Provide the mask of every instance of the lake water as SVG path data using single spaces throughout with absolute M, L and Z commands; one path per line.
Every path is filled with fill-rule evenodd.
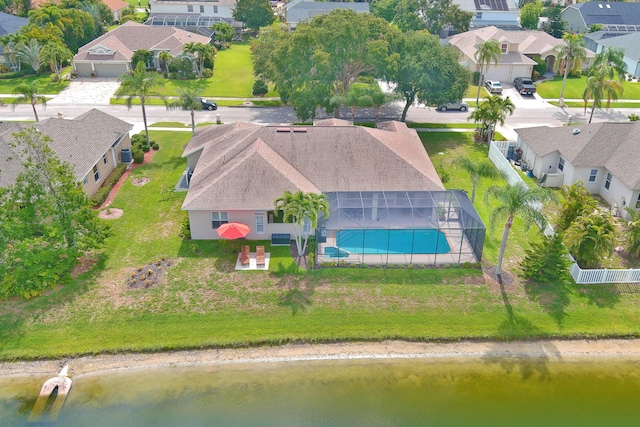
M 595 359 L 590 362 L 551 361 L 546 358 L 507 357 L 464 359 L 391 359 L 216 365 L 193 368 L 169 368 L 74 378 L 72 390 L 55 425 L 65 426 L 432 426 L 640 426 L 640 362 L 627 360 Z M 0 426 L 24 426 L 44 379 L 0 378 Z

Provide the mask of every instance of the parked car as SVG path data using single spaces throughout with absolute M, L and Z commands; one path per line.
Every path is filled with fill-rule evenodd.
M 463 112 L 467 111 L 469 107 L 467 103 L 465 102 L 459 101 L 461 102 L 448 103 L 438 107 L 438 110 L 443 112 L 449 110 L 458 110 Z
M 486 88 L 490 94 L 502 94 L 503 89 L 501 84 L 499 81 L 491 80 L 487 80 L 484 84 Z
M 536 91 L 536 87 L 531 79 L 526 77 L 516 77 L 514 81 L 514 86 L 518 92 L 522 95 L 533 95 Z
M 203 98 L 199 98 L 202 105 L 202 108 L 208 110 L 212 111 L 213 110 L 217 110 L 218 107 L 216 103 L 212 101 Z

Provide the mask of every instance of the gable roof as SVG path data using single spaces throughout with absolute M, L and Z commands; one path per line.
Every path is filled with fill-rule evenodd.
M 20 160 L 15 154 L 15 150 L 9 146 L 8 142 L 13 140 L 13 133 L 18 132 L 28 127 L 35 127 L 43 133 L 52 139 L 50 147 L 61 160 L 69 162 L 73 165 L 76 178 L 79 182 L 83 178 L 111 147 L 132 129 L 132 125 L 97 109 L 93 109 L 71 120 L 51 118 L 35 123 L 28 124 L 22 123 L 0 123 L 0 179 L 0 187 L 4 187 L 13 183 L 22 169 Z
M 577 10 L 581 15 L 587 27 L 593 24 L 626 25 L 640 25 L 640 3 L 612 2 L 584 2 L 568 6 L 567 9 L 571 8 Z
M 317 126 L 264 126 L 246 123 L 211 126 L 198 130 L 185 149 L 183 158 L 201 150 L 183 206 L 185 210 L 265 209 L 273 205 L 273 201 L 286 190 L 319 193 L 333 191 L 415 191 L 444 190 L 443 186 L 416 132 L 400 122 L 384 122 L 376 129 L 352 125 L 338 119 L 333 126 L 330 119 Z
M 613 37 L 599 39 L 598 43 L 603 46 L 621 48 L 624 50 L 624 55 L 629 58 L 636 60 L 640 59 L 640 33 L 635 32 Z M 635 70 L 628 70 L 632 72 Z
M 17 33 L 20 28 L 28 24 L 28 19 L 26 18 L 16 16 L 8 13 L 0 12 L 0 36 L 8 34 L 13 34 Z
M 118 11 L 124 9 L 130 4 L 123 0 L 101 0 L 102 2 L 103 3 L 107 5 L 111 11 Z
M 74 61 L 83 60 L 109 60 L 130 61 L 135 51 L 145 49 L 150 51 L 159 50 L 167 50 L 173 57 L 182 53 L 184 44 L 191 42 L 200 42 L 206 44 L 210 43 L 210 38 L 173 27 L 151 26 L 129 21 L 122 25 L 81 47 L 74 57 Z M 105 54 L 104 50 L 112 50 L 110 54 Z
M 307 20 L 310 20 L 318 15 L 327 14 L 336 9 L 351 9 L 357 12 L 362 13 L 369 12 L 370 8 L 368 2 L 321 2 L 302 0 L 295 0 L 289 3 L 288 3 L 283 6 L 286 12 L 286 19 L 288 23 L 296 23 Z
M 515 129 L 519 136 L 534 152 L 538 156 L 543 157 L 554 152 L 558 153 L 576 167 L 605 167 L 628 187 L 633 190 L 640 189 L 640 161 L 636 156 L 640 149 L 640 125 L 636 121 L 626 123 L 596 123 L 581 125 L 579 134 L 573 135 L 575 127 L 540 127 Z

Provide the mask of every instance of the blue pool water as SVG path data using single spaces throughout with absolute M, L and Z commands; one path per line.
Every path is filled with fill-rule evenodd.
M 358 230 L 342 230 L 337 232 L 336 236 L 337 246 L 341 249 L 352 253 L 365 254 L 440 254 L 449 253 L 451 249 L 444 234 L 440 230 L 428 229 L 399 229 L 395 230 L 379 229 L 360 229 Z

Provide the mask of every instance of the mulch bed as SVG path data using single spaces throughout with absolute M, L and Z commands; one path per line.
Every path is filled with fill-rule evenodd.
M 130 288 L 147 288 L 158 283 L 166 269 L 170 268 L 173 264 L 172 260 L 163 257 L 155 262 L 136 268 L 131 274 L 127 280 L 127 283 Z

